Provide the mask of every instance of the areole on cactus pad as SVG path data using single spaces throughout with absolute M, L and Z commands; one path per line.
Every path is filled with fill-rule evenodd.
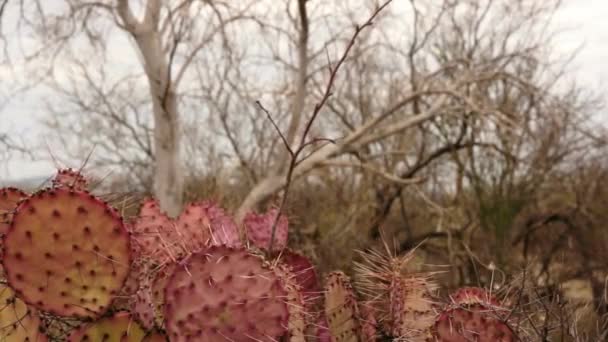
M 40 191 L 22 202 L 15 214 L 3 241 L 4 252 L 2 260 L 8 283 L 25 302 L 42 310 L 61 316 L 96 317 L 105 311 L 123 285 L 128 274 L 131 257 L 129 235 L 125 229 L 121 218 L 115 210 L 97 198 L 85 192 L 59 188 Z

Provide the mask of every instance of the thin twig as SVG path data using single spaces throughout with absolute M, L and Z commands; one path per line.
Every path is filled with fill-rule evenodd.
M 307 141 L 308 135 L 321 110 L 325 105 L 332 93 L 333 86 L 338 72 L 348 56 L 360 33 L 366 28 L 372 26 L 375 19 L 393 0 L 389 0 L 376 9 L 364 24 L 355 26 L 355 31 L 347 45 L 345 50 L 335 66 L 331 66 L 328 62 L 330 74 L 323 96 L 319 102 L 315 105 L 311 117 L 307 122 L 298 146 L 295 150 L 290 146 L 287 140 L 270 114 L 258 100 L 256 104 L 264 111 L 282 140 L 291 157 L 290 163 L 286 177 L 286 183 L 280 206 L 278 208 L 272 227 L 269 245 L 269 251 L 272 252 L 273 248 L 277 225 L 280 217 L 284 209 L 291 185 L 293 172 L 298 162 L 298 157 L 306 147 L 320 141 L 326 141 L 333 142 L 333 139 L 322 139 L 316 138 L 311 141 Z

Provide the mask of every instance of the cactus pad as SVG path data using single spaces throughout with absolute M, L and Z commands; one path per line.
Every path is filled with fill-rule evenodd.
M 325 312 L 327 319 L 329 329 L 332 337 L 332 341 L 339 342 L 358 342 L 360 334 L 359 313 L 356 298 L 348 277 L 343 272 L 331 272 L 326 279 L 325 294 Z
M 275 271 L 265 264 L 262 259 L 240 248 L 231 248 L 224 246 L 212 246 L 187 258 L 183 263 L 177 266 L 170 279 L 165 291 L 165 324 L 170 340 L 174 342 L 195 340 L 200 341 L 276 341 L 286 333 L 288 322 L 288 310 L 286 300 L 287 293 L 282 280 Z
M 278 253 L 277 260 L 288 268 L 295 277 L 295 281 L 299 286 L 302 293 L 307 304 L 313 304 L 316 298 L 320 297 L 321 292 L 316 271 L 313 265 L 307 257 L 287 248 Z
M 361 338 L 362 342 L 373 342 L 377 341 L 379 335 L 377 327 L 378 323 L 375 316 L 375 310 L 373 307 L 365 305 L 361 305 L 360 309 L 361 315 Z
M 150 329 L 163 326 L 164 318 L 163 308 L 164 304 L 164 292 L 168 281 L 174 269 L 176 264 L 169 264 L 162 267 L 141 275 L 140 286 L 136 294 L 132 297 L 131 308 L 137 319 L 145 328 Z
M 499 306 L 501 305 L 497 298 L 485 289 L 477 287 L 462 287 L 453 293 L 450 297 L 453 303 L 457 305 L 475 304 L 479 303 L 491 306 Z
M 168 342 L 168 340 L 166 336 L 160 332 L 156 331 L 154 331 L 145 336 L 142 342 Z
M 400 276 L 394 278 L 390 288 L 389 318 L 390 334 L 408 341 L 424 341 L 428 336 L 429 329 L 433 326 L 436 316 L 435 303 L 432 299 L 431 294 L 435 289 L 424 277 L 408 276 Z
M 1 305 L 0 314 L 0 341 L 16 341 L 45 342 L 49 339 L 41 332 L 41 321 L 36 310 L 27 306 L 23 301 L 16 297 L 11 289 L 4 285 L 0 285 L 0 301 Z
M 221 208 L 210 202 L 191 203 L 186 207 L 179 217 L 176 223 L 181 234 L 184 240 L 184 244 L 189 252 L 195 252 L 211 244 L 216 245 L 226 245 L 232 247 L 236 247 L 240 245 L 237 226 L 231 218 L 225 214 Z
M 57 170 L 57 173 L 52 181 L 53 188 L 65 188 L 77 190 L 86 190 L 88 186 L 88 182 L 84 176 L 78 171 L 70 168 L 65 169 Z
M 13 214 L 16 209 L 17 205 L 20 201 L 28 196 L 26 193 L 18 189 L 8 187 L 10 188 L 0 188 L 0 234 L 5 234 L 9 226 Z
M 449 308 L 442 313 L 437 320 L 433 328 L 433 333 L 434 341 L 441 342 L 464 342 L 468 341 L 493 342 L 506 342 L 519 341 L 514 333 L 510 328 L 508 324 L 501 320 L 496 311 L 481 304 L 474 304 L 465 306 L 457 306 Z
M 96 317 L 107 309 L 127 278 L 131 258 L 129 236 L 119 215 L 111 207 L 88 193 L 64 189 L 52 189 L 38 192 L 21 203 L 4 238 L 4 256 L 3 261 L 8 283 L 25 302 L 42 310 L 61 316 Z
M 393 256 L 387 246 L 386 252 L 372 251 L 362 252 L 363 262 L 356 264 L 357 280 L 358 289 L 366 296 L 366 304 L 375 309 L 378 321 L 384 330 L 393 336 L 408 341 L 425 341 L 436 317 L 435 304 L 432 299 L 437 286 L 430 273 L 410 273 L 406 271 L 414 255 L 412 251 L 400 256 Z
M 332 342 L 332 338 L 329 329 L 326 317 L 322 314 L 317 320 L 316 324 L 315 325 L 316 330 L 315 335 L 316 340 L 314 341 L 323 342 Z
M 112 316 L 104 318 L 90 324 L 87 324 L 79 329 L 75 330 L 70 336 L 68 342 L 81 342 L 85 341 L 90 342 L 139 342 L 143 340 L 145 336 L 145 332 L 131 317 L 127 312 L 120 312 Z
M 257 247 L 263 249 L 269 248 L 272 233 L 272 229 L 279 210 L 273 208 L 264 214 L 248 213 L 243 220 L 247 232 L 247 236 L 250 242 Z M 276 225 L 273 247 L 274 246 L 278 249 L 286 248 L 288 237 L 288 221 L 286 216 L 282 215 L 281 214 Z
M 177 260 L 184 252 L 179 235 L 178 236 L 174 222 L 167 215 L 161 211 L 157 201 L 150 199 L 146 199 L 142 205 L 139 215 L 132 226 L 132 236 L 138 252 L 137 258 L 146 260 L 154 264 L 165 264 Z

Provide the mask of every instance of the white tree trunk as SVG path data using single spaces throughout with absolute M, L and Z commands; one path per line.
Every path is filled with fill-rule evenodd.
M 154 182 L 154 193 L 158 200 L 162 210 L 172 217 L 178 216 L 182 209 L 184 184 L 180 154 L 180 132 L 177 97 L 171 78 L 168 56 L 164 53 L 158 25 L 161 4 L 160 0 L 151 0 L 147 3 L 145 16 L 142 22 L 135 19 L 128 6 L 128 0 L 120 0 L 118 6 L 118 11 L 125 24 L 126 29 L 131 33 L 136 42 L 148 81 L 153 105 L 154 125 L 154 145 L 155 159 Z

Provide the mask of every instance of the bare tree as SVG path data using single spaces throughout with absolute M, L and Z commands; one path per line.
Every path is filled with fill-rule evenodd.
M 66 0 L 61 2 L 19 1 L 12 10 L 19 14 L 23 34 L 32 29 L 41 44 L 34 49 L 26 51 L 24 58 L 37 60 L 44 68 L 45 80 L 54 80 L 51 86 L 72 101 L 71 118 L 54 118 L 55 127 L 75 126 L 92 128 L 81 134 L 92 134 L 97 124 L 112 123 L 107 126 L 110 136 L 95 140 L 106 152 L 111 151 L 111 155 L 103 153 L 100 159 L 112 159 L 117 162 L 130 160 L 141 166 L 151 163 L 154 169 L 153 176 L 154 192 L 164 209 L 171 215 L 177 215 L 182 208 L 185 175 L 183 162 L 182 133 L 183 117 L 181 113 L 179 93 L 192 79 L 189 74 L 196 58 L 205 52 L 212 43 L 224 40 L 226 27 L 243 17 L 251 3 L 244 3 L 234 6 L 222 2 L 172 1 L 168 2 L 156 0 L 141 2 L 125 0 L 109 1 L 94 1 Z M 110 33 L 124 32 L 130 38 L 120 44 L 131 42 L 134 54 L 138 56 L 143 74 L 133 70 L 120 70 L 120 65 L 106 65 L 103 59 L 121 54 L 107 49 L 123 48 L 111 44 Z M 57 74 L 69 59 L 79 76 Z M 135 92 L 143 85 L 139 81 L 145 81 L 149 96 L 145 98 Z M 71 112 L 55 102 L 55 114 Z M 83 57 L 82 48 L 90 48 L 97 53 Z M 74 118 L 74 109 L 88 113 L 82 118 Z M 135 154 L 131 146 L 121 144 L 128 140 L 136 146 Z M 129 93 L 138 95 L 135 99 L 124 96 Z M 125 132 L 129 139 L 120 137 L 119 131 Z M 114 73 L 124 75 L 115 81 Z M 146 115 L 151 107 L 152 120 Z M 108 141 L 113 136 L 118 139 Z

